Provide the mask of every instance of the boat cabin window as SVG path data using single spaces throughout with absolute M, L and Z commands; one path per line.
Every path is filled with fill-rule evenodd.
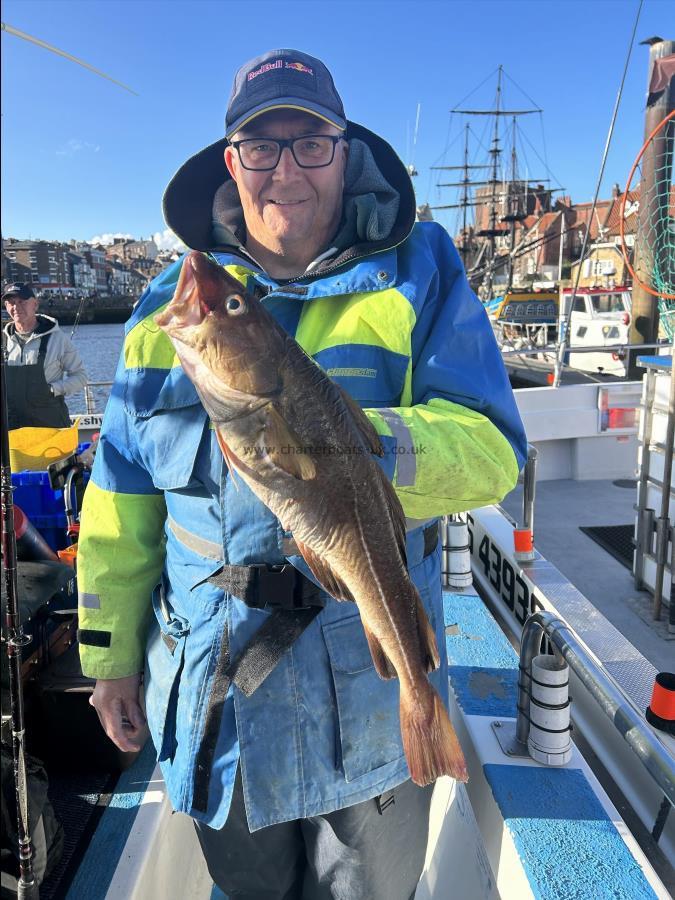
M 574 302 L 573 311 L 582 312 L 586 312 L 585 297 L 576 295 L 574 298 Z
M 594 312 L 599 313 L 605 313 L 624 312 L 623 294 L 619 293 L 613 293 L 611 294 L 605 294 L 591 295 L 591 300 Z

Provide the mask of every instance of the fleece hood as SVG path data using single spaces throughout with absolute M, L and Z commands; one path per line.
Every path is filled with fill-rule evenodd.
M 356 258 L 396 246 L 408 236 L 415 222 L 415 197 L 409 174 L 391 146 L 382 138 L 362 126 L 349 122 L 346 134 L 350 149 L 346 171 L 342 220 L 329 248 L 329 258 L 312 269 L 312 274 L 319 274 L 325 265 L 336 266 Z M 242 250 L 246 235 L 243 214 L 237 188 L 224 163 L 224 151 L 228 142 L 224 137 L 193 156 L 179 168 L 167 187 L 163 201 L 163 210 L 166 223 L 189 248 L 199 250 Z

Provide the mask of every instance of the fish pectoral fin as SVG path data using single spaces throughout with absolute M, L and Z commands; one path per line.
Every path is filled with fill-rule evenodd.
M 418 593 L 417 600 L 417 618 L 418 630 L 422 660 L 424 666 L 427 674 L 433 672 L 440 664 L 440 657 L 435 635 L 424 606 Z
M 340 385 L 334 384 L 340 394 L 366 444 L 372 453 L 381 457 L 384 455 L 384 450 L 378 434 L 373 425 L 355 399 L 350 396 Z
M 266 413 L 264 437 L 264 443 L 267 457 L 278 468 L 299 480 L 306 481 L 314 479 L 316 475 L 316 466 L 310 455 L 304 451 L 303 442 L 274 407 L 270 406 Z
M 369 628 L 366 623 L 362 621 L 364 630 L 376 672 L 382 679 L 387 680 L 397 677 L 397 672 L 385 652 L 380 641 Z
M 348 601 L 355 602 L 352 594 L 348 588 L 321 558 L 310 548 L 305 545 L 295 537 L 295 540 L 299 551 L 317 580 L 331 597 L 338 601 Z

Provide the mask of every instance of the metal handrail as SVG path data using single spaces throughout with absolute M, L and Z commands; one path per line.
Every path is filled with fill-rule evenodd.
M 516 739 L 519 744 L 526 746 L 529 729 L 529 721 L 527 715 L 529 692 L 527 681 L 530 676 L 532 660 L 540 651 L 543 635 L 547 637 L 558 654 L 565 660 L 644 766 L 671 804 L 675 807 L 675 760 L 615 684 L 594 661 L 587 649 L 569 625 L 556 615 L 545 611 L 537 611 L 528 618 L 523 628 L 521 642 Z
M 671 345 L 667 342 L 661 342 L 657 343 L 633 344 L 628 343 L 592 346 L 590 347 L 572 345 L 568 345 L 567 352 L 573 353 L 606 352 L 616 352 L 616 350 L 625 349 L 635 350 L 640 349 L 669 348 Z M 549 345 L 538 347 L 527 347 L 520 349 L 515 349 L 505 350 L 501 348 L 501 356 L 527 355 L 551 353 L 555 353 L 557 349 L 557 344 Z
M 88 382 L 84 386 L 83 390 L 84 392 L 86 412 L 88 414 L 96 414 L 95 401 L 92 389 L 98 387 L 110 387 L 115 383 L 112 381 L 104 381 L 102 382 Z
M 522 527 L 533 532 L 534 528 L 534 512 L 536 481 L 536 474 L 538 451 L 535 446 L 528 444 L 528 457 L 522 472 L 523 488 L 523 522 Z

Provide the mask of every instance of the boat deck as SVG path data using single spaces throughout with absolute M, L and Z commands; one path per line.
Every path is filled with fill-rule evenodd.
M 532 387 L 550 386 L 554 372 L 554 361 L 552 357 L 548 359 L 537 358 L 525 355 L 514 354 L 503 356 L 505 367 L 511 383 L 514 388 Z M 595 383 L 602 384 L 626 380 L 620 376 L 588 372 L 566 367 L 562 371 L 561 385 Z M 504 344 L 503 350 L 513 349 Z
M 571 581 L 574 585 L 634 646 L 658 671 L 672 671 L 675 651 L 675 636 L 667 631 L 668 608 L 663 606 L 660 621 L 656 623 L 652 617 L 652 595 L 646 591 L 636 590 L 631 572 L 581 530 L 582 526 L 628 525 L 634 522 L 637 494 L 632 482 L 603 480 L 579 481 L 562 479 L 537 483 L 535 498 L 534 535 L 536 548 Z M 501 504 L 508 514 L 518 521 L 522 521 L 522 487 L 518 486 Z

